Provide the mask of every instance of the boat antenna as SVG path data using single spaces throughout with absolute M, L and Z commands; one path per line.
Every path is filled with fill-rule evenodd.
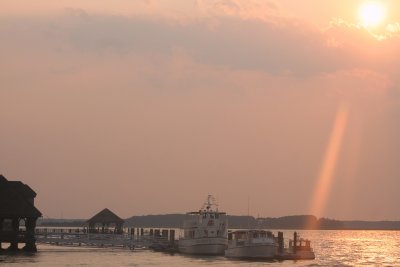
M 202 210 L 209 211 L 214 206 L 215 206 L 217 211 L 218 211 L 218 204 L 216 202 L 215 198 L 211 195 L 210 194 L 207 196 L 207 200 L 204 203 L 202 209 Z

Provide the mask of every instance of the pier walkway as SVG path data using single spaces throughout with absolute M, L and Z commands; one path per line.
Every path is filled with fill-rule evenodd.
M 118 247 L 132 249 L 139 248 L 143 248 L 145 249 L 155 245 L 169 246 L 174 244 L 175 240 L 175 230 L 164 231 L 164 235 L 153 234 L 161 231 L 151 231 L 151 236 L 149 233 L 140 235 L 128 233 L 123 233 L 119 234 L 115 233 L 89 233 L 80 229 L 58 229 L 41 228 L 36 229 L 35 236 L 37 243 L 70 246 L 82 246 L 105 247 Z

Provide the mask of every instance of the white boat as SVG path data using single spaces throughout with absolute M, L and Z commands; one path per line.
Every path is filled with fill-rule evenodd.
M 225 252 L 225 256 L 229 258 L 248 259 L 253 259 L 270 260 L 274 259 L 276 252 L 276 247 L 273 234 L 269 231 L 261 230 L 240 230 L 229 233 L 229 237 L 228 246 Z
M 208 197 L 202 208 L 198 211 L 194 212 L 187 212 L 187 218 L 184 222 L 182 235 L 178 242 L 178 249 L 181 253 L 197 255 L 224 255 L 228 240 L 227 235 L 227 221 L 226 212 L 218 212 L 218 206 L 212 196 L 208 194 Z

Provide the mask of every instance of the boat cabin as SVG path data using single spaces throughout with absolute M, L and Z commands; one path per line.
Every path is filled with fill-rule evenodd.
M 274 237 L 272 233 L 273 232 L 262 230 L 240 230 L 236 231 L 228 233 L 228 240 L 245 240 L 249 239 L 266 238 L 272 238 Z
M 211 237 L 226 237 L 227 233 L 227 217 L 225 212 L 218 211 L 218 207 L 213 197 L 209 195 L 206 202 L 204 203 L 202 208 L 198 211 L 192 212 L 188 212 L 183 225 L 183 238 L 188 239 L 200 238 Z
M 226 236 L 227 224 L 227 218 L 225 212 L 218 212 L 200 211 L 198 212 L 193 212 L 187 213 L 188 217 L 184 222 L 183 229 L 184 227 L 183 237 L 191 239 L 195 238 L 212 237 L 222 237 Z

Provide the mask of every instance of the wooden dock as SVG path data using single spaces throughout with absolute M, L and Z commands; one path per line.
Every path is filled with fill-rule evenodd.
M 159 251 L 171 253 L 177 253 L 177 241 L 175 238 L 175 229 L 151 229 L 136 228 L 124 229 L 122 233 L 112 232 L 106 232 L 96 233 L 88 232 L 86 228 L 36 228 L 35 238 L 37 243 L 64 246 L 99 247 L 100 248 L 123 248 L 132 250 L 137 249 L 150 249 L 154 251 Z M 315 259 L 315 255 L 313 250 L 310 245 L 310 241 L 299 237 L 295 231 L 293 240 L 289 239 L 289 246 L 285 248 L 283 232 L 278 232 L 278 236 L 275 240 L 276 248 L 274 259 L 279 260 L 300 260 Z
M 144 232 L 143 229 L 135 231 L 134 230 L 121 233 L 89 233 L 82 229 L 71 229 L 49 228 L 38 228 L 35 233 L 36 243 L 70 246 L 104 247 L 114 247 L 127 248 L 132 250 L 136 248 L 147 249 L 155 245 L 172 246 L 175 242 L 175 230 L 165 230 L 163 231 L 150 229 L 150 231 Z M 159 234 L 163 232 L 163 236 Z

